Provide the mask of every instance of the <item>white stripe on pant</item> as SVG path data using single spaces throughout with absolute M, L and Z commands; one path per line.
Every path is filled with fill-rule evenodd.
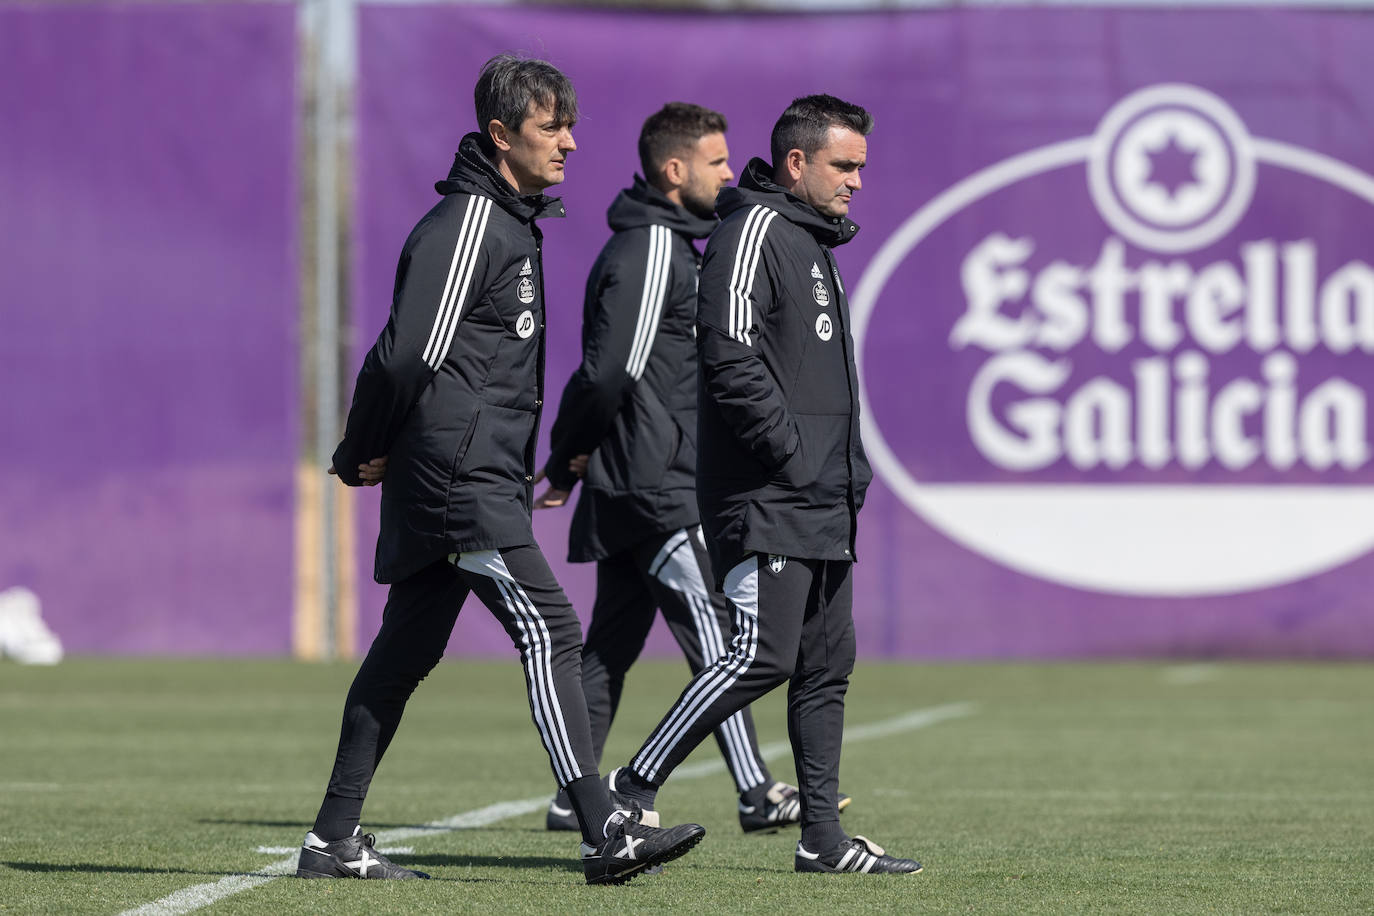
M 845 696 L 854 662 L 851 563 L 843 561 L 777 557 L 771 559 L 754 553 L 738 564 L 725 578 L 725 595 L 736 608 L 736 635 L 729 652 L 698 672 L 629 764 L 638 776 L 660 786 L 706 735 L 737 710 L 788 680 L 788 716 L 804 824 L 838 819 L 838 776 Z

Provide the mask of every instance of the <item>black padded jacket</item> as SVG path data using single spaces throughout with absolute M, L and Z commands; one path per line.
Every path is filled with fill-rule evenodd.
M 553 486 L 570 490 L 578 480 L 568 470 L 569 459 L 582 453 L 591 455 L 570 528 L 569 559 L 574 562 L 594 561 L 615 555 L 655 535 L 697 524 L 698 514 L 695 496 L 696 377 L 695 332 L 697 278 L 700 256 L 693 242 L 712 232 L 717 220 L 698 218 L 635 175 L 633 186 L 620 192 L 607 212 L 612 234 L 593 265 L 586 285 L 582 330 L 582 360 L 565 387 L 551 434 L 552 450 L 545 472 Z
M 381 517 L 374 576 L 382 584 L 403 580 L 447 553 L 533 544 L 530 511 L 535 446 L 544 388 L 544 304 L 541 257 L 542 235 L 534 222 L 541 217 L 565 215 L 561 202 L 545 195 L 518 196 L 482 151 L 478 133 L 464 137 L 448 178 L 435 184 L 442 198 L 411 231 L 399 258 L 390 317 L 359 372 L 342 442 L 332 458 L 343 482 L 359 486 L 357 465 L 382 455 L 390 458 L 382 486 Z
M 848 219 L 827 217 L 772 182 L 767 164 L 754 158 L 744 172 L 738 187 L 722 189 L 716 203 L 723 223 L 711 237 L 704 255 L 698 305 L 698 342 L 700 388 L 697 494 L 717 585 L 735 564 L 754 552 L 815 559 L 854 560 L 856 520 L 872 475 L 860 438 L 858 386 L 848 304 L 831 249 L 852 239 L 859 228 Z

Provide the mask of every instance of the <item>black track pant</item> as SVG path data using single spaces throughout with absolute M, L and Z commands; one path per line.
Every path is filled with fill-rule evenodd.
M 778 685 L 788 681 L 788 724 L 801 797 L 803 826 L 838 819 L 837 792 L 845 696 L 855 660 L 851 563 L 751 555 L 725 576 L 725 594 L 735 608 L 735 634 L 729 650 L 696 675 L 632 760 L 631 767 L 640 778 L 659 785 L 719 723 Z
M 733 617 L 724 596 L 707 588 L 709 564 L 699 526 L 650 539 L 635 548 L 598 562 L 596 598 L 583 652 L 582 679 L 591 725 L 593 746 L 598 762 L 620 701 L 626 674 L 641 652 L 654 621 L 656 608 L 661 610 L 674 638 L 682 649 L 693 674 L 728 651 Z M 714 734 L 739 793 L 773 780 L 759 753 L 753 720 L 746 707 L 717 723 Z
M 338 749 L 328 791 L 329 795 L 362 800 L 397 727 L 413 690 L 441 659 L 460 609 L 470 592 L 475 594 L 503 625 L 521 655 L 532 715 L 560 786 L 597 772 L 581 681 L 581 626 L 538 546 L 530 546 L 464 553 L 436 563 L 391 588 L 380 629 L 349 690 Z

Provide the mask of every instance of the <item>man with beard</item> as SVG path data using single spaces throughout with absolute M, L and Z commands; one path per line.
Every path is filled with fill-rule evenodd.
M 800 795 L 802 834 L 793 861 L 800 872 L 915 873 L 922 868 L 915 860 L 893 857 L 864 837 L 849 837 L 839 824 L 838 778 L 845 696 L 855 657 L 851 580 L 857 518 L 871 474 L 860 439 L 858 388 L 848 306 L 832 249 L 851 240 L 859 228 L 847 218 L 852 195 L 860 188 L 872 118 L 864 109 L 824 94 L 796 99 L 775 124 L 771 138 L 772 164 L 752 159 L 737 188 L 722 189 L 715 204 L 723 223 L 710 239 L 702 266 L 697 323 L 700 384 L 697 495 L 715 578 L 736 610 L 737 633 L 729 650 L 697 674 L 627 766 L 616 771 L 616 789 L 650 810 L 659 787 L 705 736 L 747 704 L 787 681 L 788 723 Z
M 694 332 L 699 254 L 693 242 L 712 233 L 716 192 L 731 179 L 724 115 L 697 105 L 674 101 L 647 118 L 637 143 L 643 174 L 617 196 L 607 213 L 612 234 L 592 267 L 585 291 L 581 363 L 565 387 L 552 433 L 552 453 L 544 469 L 551 487 L 535 502 L 536 509 L 562 506 L 580 477 L 582 483 L 570 530 L 569 561 L 597 563 L 597 594 L 583 652 L 583 683 L 598 761 L 620 701 L 626 674 L 642 650 L 659 608 L 694 673 L 725 652 L 731 636 L 731 613 L 721 593 L 712 588 L 695 498 L 697 389 Z M 795 788 L 773 779 L 759 753 L 753 721 L 747 707 L 727 717 L 714 732 L 739 794 L 739 821 L 747 833 L 797 822 L 800 811 Z M 550 803 L 545 825 L 551 830 L 578 829 L 566 792 Z
M 612 798 L 598 774 L 580 676 L 581 625 L 533 537 L 531 523 L 533 457 L 543 393 L 544 337 L 542 235 L 535 220 L 564 214 L 561 202 L 540 192 L 562 181 L 579 109 L 568 78 L 547 62 L 499 54 L 484 65 L 474 92 L 479 132 L 464 136 L 449 177 L 435 185 L 442 198 L 413 229 L 401 253 L 390 317 L 359 373 L 343 439 L 333 457 L 332 471 L 350 486 L 384 483 L 374 577 L 391 585 L 381 627 L 348 693 L 336 758 L 323 803 L 302 847 L 297 874 L 307 878 L 409 879 L 427 876 L 389 861 L 358 826 L 366 793 L 413 690 L 441 659 L 461 606 L 471 592 L 500 620 L 521 655 L 530 709 L 558 783 L 569 795 L 582 835 L 581 859 L 588 884 L 618 883 L 688 851 L 705 833 L 697 824 L 662 830 L 639 822 L 641 812 Z

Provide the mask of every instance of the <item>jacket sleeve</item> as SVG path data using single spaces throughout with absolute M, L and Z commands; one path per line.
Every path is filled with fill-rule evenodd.
M 670 278 L 672 244 L 671 231 L 660 225 L 620 233 L 602 255 L 588 284 L 583 333 L 582 361 L 564 389 L 551 433 L 551 454 L 544 470 L 551 484 L 569 491 L 578 480 L 568 469 L 569 461 L 577 455 L 593 453 L 608 432 L 628 393 L 642 376 L 656 338 Z
M 468 199 L 471 220 L 448 220 L 432 215 L 415 228 L 404 247 L 398 265 L 391 313 L 387 324 L 365 358 L 357 379 L 342 441 L 334 452 L 333 464 L 341 480 L 352 487 L 362 484 L 356 466 L 372 459 L 388 455 L 416 402 L 434 377 L 452 345 L 461 317 L 486 287 L 490 253 L 483 244 L 490 201 L 475 196 Z
M 767 318 L 777 307 L 766 264 L 768 256 L 767 232 L 775 212 L 761 207 L 752 215 L 717 231 L 708 244 L 702 270 L 698 299 L 698 357 L 704 396 L 710 399 L 741 445 L 771 472 L 780 469 L 798 449 L 800 435 L 775 379 L 763 359 L 759 346 L 768 326 Z

